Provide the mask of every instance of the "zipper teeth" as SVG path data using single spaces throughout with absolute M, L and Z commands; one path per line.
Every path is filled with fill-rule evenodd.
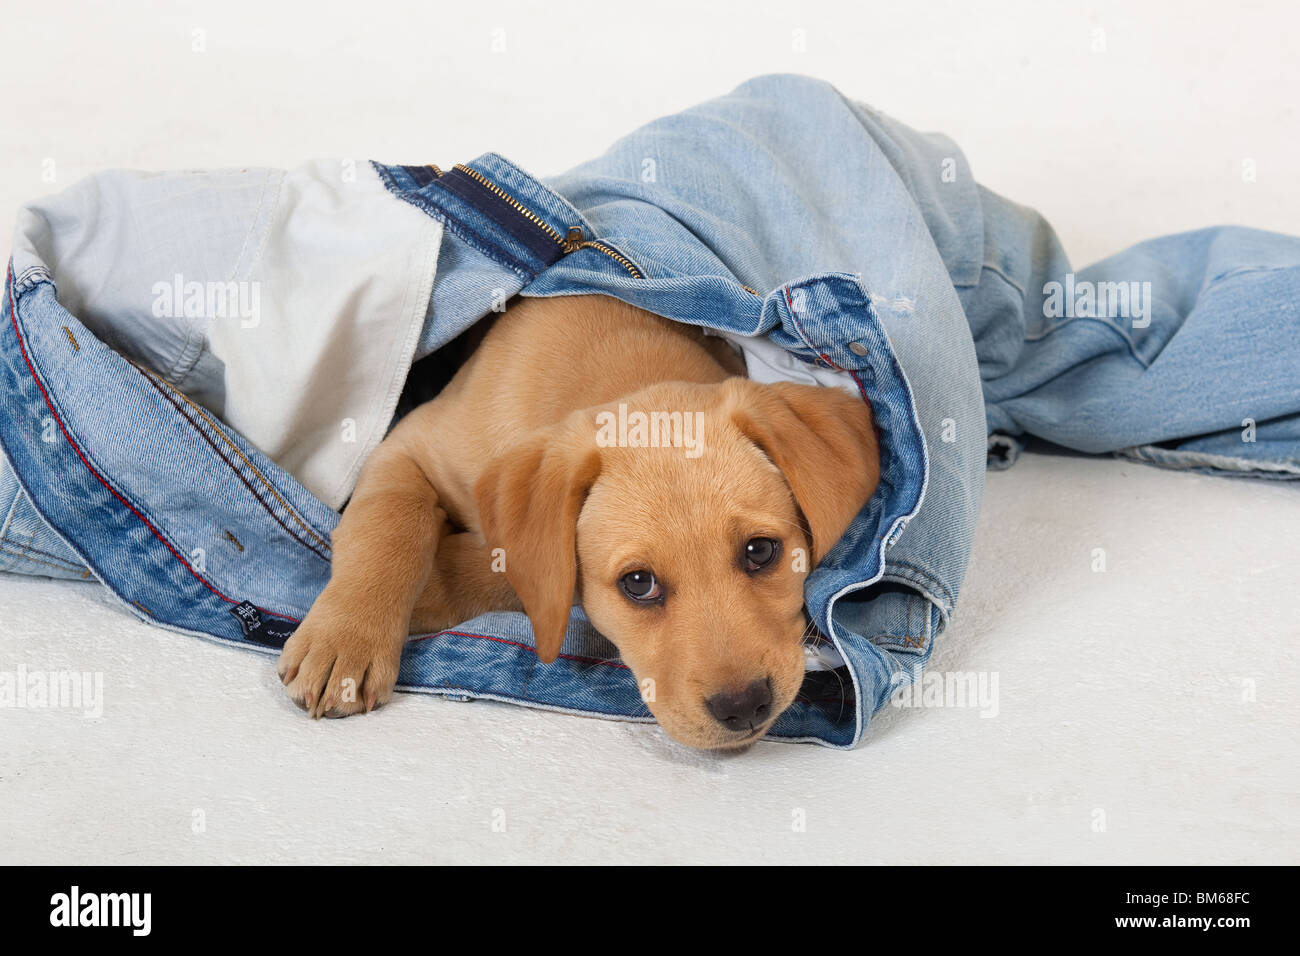
M 621 265 L 633 278 L 642 279 L 643 275 L 632 262 L 612 248 L 600 242 L 591 240 L 586 240 L 574 245 L 573 250 L 588 248 L 600 251 Z
M 480 173 L 464 164 L 456 164 L 453 168 L 471 177 L 499 198 L 504 201 L 533 224 L 541 229 L 561 247 L 565 246 L 565 240 L 559 233 L 526 207 Z
M 554 229 L 524 205 L 476 170 L 462 163 L 458 163 L 452 168 L 469 176 L 500 199 L 533 224 L 541 229 L 561 247 L 566 255 L 580 249 L 589 248 L 600 251 L 621 265 L 633 278 L 642 279 L 643 275 L 631 261 L 608 245 L 594 240 L 583 240 L 575 241 L 563 237 Z M 571 234 L 581 235 L 580 230 L 575 227 Z

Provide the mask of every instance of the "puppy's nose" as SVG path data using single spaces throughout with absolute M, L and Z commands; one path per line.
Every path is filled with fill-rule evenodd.
M 752 682 L 740 692 L 722 692 L 707 699 L 706 704 L 710 712 L 718 722 L 733 731 L 746 731 L 762 723 L 770 716 L 772 696 L 769 680 L 763 679 Z

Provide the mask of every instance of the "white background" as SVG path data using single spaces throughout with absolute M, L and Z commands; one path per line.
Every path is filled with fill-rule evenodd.
M 480 861 L 1295 862 L 1300 855 L 1297 721 L 1300 488 L 1168 473 L 1116 461 L 1030 454 L 1010 472 L 991 475 L 968 584 L 932 669 L 998 673 L 1000 715 L 985 720 L 973 709 L 889 710 L 853 754 L 770 743 L 728 758 L 683 751 L 652 726 L 607 723 L 484 703 L 465 705 L 410 696 L 364 719 L 311 724 L 287 703 L 265 658 L 144 626 L 115 607 L 100 587 L 0 576 L 0 668 L 101 670 L 107 701 L 100 721 L 64 711 L 0 711 L 0 862 Z M 19 204 L 99 169 L 290 165 L 318 156 L 448 165 L 495 149 L 540 176 L 560 172 L 646 120 L 723 92 L 756 73 L 794 71 L 818 76 L 919 128 L 944 130 L 962 146 L 982 183 L 1047 215 L 1078 267 L 1146 237 L 1223 222 L 1300 233 L 1300 85 L 1295 4 L 1158 2 L 1125 4 L 470 3 L 249 2 L 81 4 L 2 2 L 0 58 L 0 226 L 10 230 Z M 1105 549 L 1107 571 L 1092 571 L 1095 548 Z

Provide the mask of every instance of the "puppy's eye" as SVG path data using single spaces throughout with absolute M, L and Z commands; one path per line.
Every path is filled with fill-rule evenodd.
M 780 543 L 774 539 L 758 537 L 749 540 L 745 545 L 744 558 L 745 570 L 751 572 L 757 571 L 769 566 L 774 562 L 780 551 Z
M 619 582 L 621 588 L 627 596 L 637 602 L 650 603 L 659 599 L 662 595 L 662 589 L 651 572 L 643 570 L 636 570 L 623 575 Z

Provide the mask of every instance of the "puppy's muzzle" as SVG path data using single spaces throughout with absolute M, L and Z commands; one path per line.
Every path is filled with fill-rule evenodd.
M 725 691 L 714 695 L 706 700 L 707 709 L 717 722 L 730 731 L 738 733 L 750 733 L 768 720 L 772 713 L 772 695 L 770 679 L 764 678 L 752 682 L 740 691 Z

